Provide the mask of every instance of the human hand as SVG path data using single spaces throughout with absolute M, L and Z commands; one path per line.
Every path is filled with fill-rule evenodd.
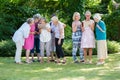
M 59 39 L 58 41 L 58 45 L 60 45 L 61 44 L 61 40 Z

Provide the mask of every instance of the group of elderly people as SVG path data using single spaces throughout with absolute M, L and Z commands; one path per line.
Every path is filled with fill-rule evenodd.
M 52 16 L 51 21 L 49 22 L 45 21 L 47 20 L 39 14 L 36 14 L 32 17 L 34 18 L 28 18 L 26 22 L 22 24 L 20 28 L 14 33 L 13 38 L 12 38 L 16 45 L 15 62 L 15 63 L 22 64 L 21 57 L 22 49 L 23 47 L 26 51 L 26 61 L 24 62 L 28 63 L 35 62 L 34 55 L 35 51 L 37 54 L 37 61 L 41 63 L 45 62 L 44 61 L 44 52 L 46 52 L 47 60 L 48 64 L 51 61 L 55 61 L 56 63 L 60 63 L 64 64 L 66 63 L 66 59 L 64 55 L 64 51 L 63 51 L 62 47 L 64 40 L 64 29 L 66 26 L 63 22 L 59 21 L 58 17 L 56 15 Z M 89 10 L 85 12 L 85 20 L 81 21 L 80 22 L 80 17 L 81 17 L 79 12 L 74 12 L 73 16 L 72 29 L 72 52 L 73 62 L 76 63 L 82 62 L 91 64 L 92 62 L 92 58 L 93 48 L 95 48 L 95 39 L 94 30 L 96 35 L 97 48 L 97 52 L 98 60 L 97 65 L 100 65 L 105 63 L 105 59 L 107 58 L 107 52 L 106 33 L 106 27 L 105 23 L 101 20 L 101 15 L 98 13 L 96 13 L 93 17 L 94 20 L 91 19 L 91 13 Z M 78 50 L 79 48 L 80 61 L 78 60 L 76 55 Z M 31 53 L 32 59 L 29 58 L 29 57 Z M 89 56 L 86 55 L 88 54 Z M 55 51 L 55 54 L 54 53 Z M 54 57 L 55 56 L 55 59 Z

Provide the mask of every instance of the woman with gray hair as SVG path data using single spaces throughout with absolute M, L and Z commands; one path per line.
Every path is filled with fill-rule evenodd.
M 14 34 L 12 38 L 16 45 L 16 49 L 15 58 L 15 63 L 19 64 L 23 63 L 21 61 L 21 57 L 22 47 L 24 44 L 25 38 L 28 38 L 30 32 L 31 26 L 32 24 L 33 26 L 34 22 L 33 18 L 28 18 L 26 22 L 23 24 L 22 25 Z
M 106 36 L 106 26 L 104 22 L 104 21 L 101 20 L 101 18 L 100 14 L 96 13 L 93 17 L 95 22 L 96 22 L 95 33 L 96 33 L 97 47 L 97 53 L 98 61 L 97 65 L 100 65 L 105 63 L 105 61 L 104 61 L 107 57 L 107 49 Z
M 39 40 L 40 33 L 38 27 L 39 22 L 40 24 L 41 15 L 37 13 L 38 14 L 33 15 L 33 17 L 35 24 L 35 28 L 34 41 L 34 46 L 32 50 L 31 49 L 32 62 L 35 62 L 34 58 L 34 54 L 35 52 L 34 51 L 36 50 L 38 60 L 37 58 L 37 61 L 40 62 L 40 44 L 39 46 L 40 42 L 40 38 Z
M 59 21 L 57 16 L 53 16 L 51 19 L 51 20 L 55 27 L 54 29 L 55 35 L 55 43 L 56 49 L 57 59 L 57 63 L 60 63 L 60 61 L 61 63 L 60 58 L 63 58 L 62 63 L 64 63 L 62 64 L 66 63 L 66 60 L 64 56 L 64 51 L 63 53 L 62 47 L 64 40 L 64 28 L 66 25 Z

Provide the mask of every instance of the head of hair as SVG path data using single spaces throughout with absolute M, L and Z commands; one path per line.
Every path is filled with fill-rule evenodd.
M 51 19 L 51 21 L 58 21 L 58 17 L 57 16 L 53 16 Z
M 35 20 L 33 18 L 29 18 L 25 21 L 29 24 L 33 21 Z
M 80 13 L 78 12 L 74 12 L 73 16 L 73 20 L 75 20 L 75 16 L 78 15 L 80 16 Z
M 85 13 L 85 15 L 90 15 L 91 17 L 91 13 L 88 9 Z
M 32 18 L 36 19 L 40 19 L 41 17 L 42 16 L 38 13 L 32 16 L 34 17 Z
M 42 17 L 41 20 L 43 20 L 46 24 L 47 22 L 46 18 Z
M 94 13 L 96 14 L 92 17 L 95 19 L 95 18 L 99 20 L 101 20 L 101 17 L 99 13 Z
M 51 16 L 52 19 L 53 16 L 57 16 L 56 15 L 54 12 Z

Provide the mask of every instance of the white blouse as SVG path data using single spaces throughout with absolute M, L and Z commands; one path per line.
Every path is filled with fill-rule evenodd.
M 41 32 L 40 37 L 40 41 L 43 42 L 47 42 L 51 40 L 51 32 L 47 31 L 46 29 L 42 29 Z M 45 27 L 48 28 L 50 28 L 50 24 L 48 22 Z
M 20 42 L 23 46 L 24 44 L 25 37 L 26 39 L 29 35 L 30 31 L 30 25 L 26 22 L 23 24 L 22 25 L 14 34 L 12 38 L 15 43 Z
M 55 29 L 55 38 L 60 38 L 60 34 L 60 30 L 62 30 L 62 36 L 61 34 L 62 37 L 61 38 L 64 39 L 64 24 L 62 22 L 58 22 L 58 24 L 55 28 L 54 31 Z

